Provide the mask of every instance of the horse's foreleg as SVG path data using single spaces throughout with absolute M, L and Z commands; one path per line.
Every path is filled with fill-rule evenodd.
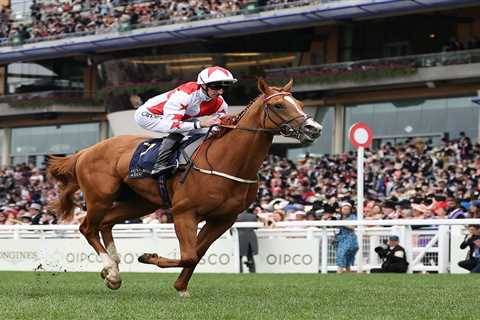
M 187 267 L 182 270 L 174 285 L 175 289 L 183 296 L 189 296 L 187 289 L 189 281 L 199 260 L 204 256 L 206 252 L 213 242 L 217 239 L 223 234 L 232 226 L 236 219 L 231 220 L 223 221 L 217 221 L 209 220 L 202 228 L 199 234 L 198 234 L 196 251 L 197 249 L 197 263 L 192 267 Z
M 194 212 L 185 212 L 187 213 L 176 214 L 174 220 L 174 224 L 177 237 L 179 241 L 181 259 L 171 259 L 159 256 L 156 254 L 144 254 L 138 258 L 138 262 L 156 265 L 161 268 L 178 267 L 190 267 L 196 265 L 197 261 L 198 261 L 196 248 L 197 232 L 198 224 Z

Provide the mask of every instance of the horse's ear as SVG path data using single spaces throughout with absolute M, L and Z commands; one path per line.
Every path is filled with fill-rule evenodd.
M 293 79 L 289 79 L 291 80 L 282 88 L 282 91 L 288 92 L 292 92 L 291 91 L 293 84 Z
M 267 95 L 269 95 L 272 91 L 266 82 L 263 77 L 258 77 L 257 80 L 257 85 L 259 90 L 263 93 Z

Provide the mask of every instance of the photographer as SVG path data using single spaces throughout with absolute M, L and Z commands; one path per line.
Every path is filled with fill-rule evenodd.
M 381 246 L 376 247 L 375 251 L 383 261 L 381 268 L 377 268 L 371 269 L 371 273 L 406 273 L 408 268 L 408 263 L 406 259 L 406 253 L 404 248 L 399 245 L 399 237 L 395 235 L 391 235 L 387 243 Z
M 469 252 L 466 260 L 462 260 L 457 264 L 461 267 L 468 270 L 473 273 L 480 273 L 480 225 L 469 225 L 468 227 L 469 233 L 459 247 L 462 249 L 469 247 Z

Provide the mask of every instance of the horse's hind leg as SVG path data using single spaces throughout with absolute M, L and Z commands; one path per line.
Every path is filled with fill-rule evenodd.
M 197 263 L 192 267 L 183 268 L 179 276 L 176 281 L 174 286 L 181 296 L 188 297 L 189 295 L 188 290 L 187 292 L 188 283 L 191 277 L 198 262 L 204 256 L 206 252 L 213 242 L 217 239 L 223 234 L 232 226 L 236 219 L 230 219 L 221 221 L 208 220 L 199 233 L 197 239 L 197 244 L 196 248 L 197 252 Z
M 102 244 L 100 240 L 100 224 L 107 212 L 111 210 L 113 206 L 115 195 L 121 184 L 120 180 L 108 174 L 99 174 L 95 175 L 87 174 L 77 174 L 77 178 L 84 195 L 87 207 L 87 214 L 84 220 L 80 226 L 80 231 L 101 258 L 103 263 L 105 280 L 114 284 L 119 282 L 119 273 L 117 264 L 109 255 L 106 249 Z
M 102 238 L 108 254 L 110 258 L 114 261 L 116 265 L 116 269 L 118 270 L 118 276 L 113 278 L 114 282 L 111 282 L 112 277 L 109 274 L 109 270 L 106 266 L 101 270 L 100 274 L 104 282 L 107 287 L 113 290 L 119 289 L 121 287 L 122 281 L 119 268 L 120 261 L 120 257 L 114 243 L 112 232 L 113 225 L 99 229 L 101 230 Z
M 130 218 L 135 218 L 143 216 L 154 211 L 155 207 L 144 200 L 139 198 L 138 201 L 120 202 L 116 203 L 113 209 L 107 212 L 100 223 L 100 230 L 104 245 L 110 257 L 114 260 L 117 265 L 120 263 L 120 257 L 117 251 L 112 233 L 112 229 L 115 224 L 121 223 Z M 121 279 L 119 275 L 119 282 L 115 284 L 106 283 L 108 287 L 113 289 L 112 286 L 118 285 L 119 288 L 121 284 Z M 105 279 L 109 270 L 103 269 L 101 273 L 103 279 Z
M 116 248 L 113 237 L 112 232 L 113 225 L 108 225 L 104 226 L 100 225 L 100 230 L 103 242 L 109 256 L 114 260 L 117 265 L 117 267 L 120 263 L 120 257 Z
M 87 200 L 87 215 L 80 226 L 80 231 L 101 258 L 103 263 L 102 277 L 105 278 L 105 284 L 115 284 L 110 288 L 119 288 L 120 282 L 118 267 L 116 263 L 109 255 L 107 251 L 100 241 L 100 223 L 106 213 L 111 208 L 111 204 L 108 206 Z
M 135 197 L 133 200 L 127 201 L 116 202 L 114 207 L 109 211 L 105 215 L 100 223 L 100 230 L 105 248 L 110 256 L 118 265 L 120 262 L 120 258 L 116 249 L 112 233 L 112 229 L 115 224 L 121 223 L 129 219 L 138 218 L 153 212 L 156 208 L 156 206 L 139 197 Z

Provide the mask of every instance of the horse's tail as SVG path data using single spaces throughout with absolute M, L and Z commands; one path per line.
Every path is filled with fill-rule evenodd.
M 50 207 L 54 212 L 58 220 L 70 220 L 73 216 L 74 209 L 75 205 L 74 200 L 74 195 L 76 191 L 80 189 L 76 176 L 75 171 L 78 158 L 81 153 L 79 152 L 73 155 L 65 157 L 53 156 L 49 156 L 48 161 L 48 174 L 61 183 L 59 198 L 51 203 Z

